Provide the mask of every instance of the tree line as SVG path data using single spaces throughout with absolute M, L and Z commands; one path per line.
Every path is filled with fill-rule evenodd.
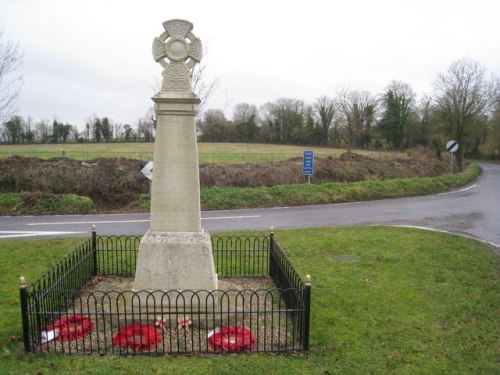
M 433 147 L 437 152 L 444 151 L 446 140 L 453 139 L 460 143 L 457 159 L 460 165 L 464 155 L 500 158 L 500 86 L 498 76 L 488 75 L 483 65 L 469 58 L 464 58 L 454 62 L 445 73 L 439 75 L 433 84 L 433 95 L 418 98 L 409 84 L 399 81 L 392 81 L 381 94 L 377 95 L 364 91 L 341 89 L 333 97 L 325 96 L 318 97 L 313 103 L 306 103 L 302 100 L 293 98 L 281 98 L 264 104 L 258 108 L 253 104 L 239 103 L 234 107 L 232 120 L 227 119 L 223 111 L 215 109 L 206 110 L 197 125 L 201 141 L 210 142 L 245 142 L 276 143 L 344 147 L 349 154 L 353 148 L 371 149 L 403 150 L 420 145 Z
M 366 91 L 342 89 L 332 96 L 322 95 L 311 104 L 295 98 L 279 98 L 258 107 L 248 103 L 239 103 L 234 106 L 231 120 L 227 119 L 224 112 L 218 109 L 203 110 L 197 121 L 197 132 L 200 140 L 206 142 L 239 142 L 295 144 L 317 146 L 345 147 L 349 154 L 353 148 L 371 149 L 402 150 L 420 145 L 433 147 L 438 152 L 444 150 L 444 142 L 449 139 L 456 139 L 460 145 L 457 158 L 460 165 L 464 154 L 492 158 L 500 158 L 500 86 L 498 77 L 487 74 L 486 69 L 483 65 L 469 58 L 463 58 L 452 63 L 446 72 L 438 75 L 433 84 L 433 95 L 418 98 L 409 84 L 399 81 L 392 81 L 381 94 L 373 95 Z M 80 142 L 153 141 L 156 126 L 153 108 L 133 126 L 118 124 L 106 117 L 92 116 L 86 123 L 83 131 L 72 125 L 55 120 L 51 122 L 46 120 L 35 121 L 14 115 L 5 121 L 0 129 L 0 140 L 11 143 L 62 143 L 70 141 Z
M 25 118 L 16 114 L 6 121 L 0 129 L 0 142 L 11 144 L 32 143 L 60 143 L 75 142 L 79 143 L 88 142 L 126 142 L 143 141 L 148 142 L 154 140 L 155 119 L 151 109 L 145 117 L 138 120 L 135 126 L 116 123 L 108 117 L 102 117 L 94 116 L 88 119 L 85 124 L 83 131 L 76 126 L 66 123 L 60 122 L 56 119 L 51 121 L 44 119 L 35 122 L 31 117 Z

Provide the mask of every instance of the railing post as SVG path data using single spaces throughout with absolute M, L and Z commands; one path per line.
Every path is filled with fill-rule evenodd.
M 302 344 L 303 350 L 306 351 L 309 349 L 309 341 L 310 323 L 311 301 L 311 276 L 306 274 L 305 286 L 303 294 L 304 304 L 304 319 L 303 323 Z
M 25 352 L 32 352 L 31 344 L 29 323 L 28 308 L 28 293 L 26 285 L 26 281 L 24 277 L 20 276 L 20 296 L 21 308 L 22 320 L 23 334 L 24 348 Z
M 95 224 L 93 225 L 92 226 L 92 243 L 91 248 L 93 255 L 93 274 L 95 277 L 98 273 L 98 264 L 97 247 L 96 228 Z
M 274 239 L 274 233 L 275 232 L 271 231 L 269 237 L 269 275 L 273 280 L 275 279 L 274 258 L 274 244 L 275 246 Z

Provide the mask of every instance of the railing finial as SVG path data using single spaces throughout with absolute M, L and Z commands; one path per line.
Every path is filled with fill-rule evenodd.
M 309 286 L 311 286 L 311 277 L 308 273 L 305 278 L 305 284 Z
M 26 280 L 24 276 L 22 276 L 19 278 L 20 288 L 26 288 Z

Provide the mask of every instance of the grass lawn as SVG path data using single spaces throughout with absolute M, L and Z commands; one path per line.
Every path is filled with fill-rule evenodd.
M 122 157 L 147 160 L 153 158 L 153 143 L 133 142 L 131 143 L 82 143 L 46 144 L 0 145 L 0 158 L 12 156 L 27 156 L 45 158 L 49 158 L 65 156 L 77 159 L 93 159 L 99 157 Z M 265 144 L 231 143 L 199 143 L 198 147 L 200 163 L 219 162 L 235 163 L 246 162 L 262 162 L 282 160 L 302 155 L 304 150 L 314 149 L 317 155 L 338 157 L 346 150 L 323 147 L 318 147 L 283 145 Z M 355 152 L 366 156 L 381 158 L 406 157 L 406 153 L 398 152 L 392 152 L 355 150 Z
M 276 237 L 286 250 L 291 261 L 302 275 L 312 274 L 312 311 L 310 352 L 298 355 L 232 355 L 209 357 L 118 357 L 43 355 L 25 355 L 20 341 L 15 340 L 21 335 L 20 309 L 18 299 L 18 276 L 23 275 L 32 281 L 69 250 L 82 239 L 4 240 L 0 242 L 0 373 L 5 374 L 167 374 L 389 374 L 498 374 L 500 344 L 498 311 L 499 293 L 499 257 L 489 248 L 474 241 L 456 236 L 413 229 L 378 227 L 341 227 L 276 231 Z

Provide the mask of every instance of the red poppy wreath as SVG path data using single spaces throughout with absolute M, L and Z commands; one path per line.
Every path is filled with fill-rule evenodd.
M 215 350 L 223 349 L 229 351 L 246 351 L 255 348 L 255 339 L 254 335 L 250 330 L 240 326 L 231 326 L 233 327 L 224 326 L 210 333 L 208 339 L 208 343 L 211 348 Z
M 59 334 L 56 339 L 56 341 L 71 341 L 77 339 L 82 338 L 90 334 L 94 329 L 94 325 L 90 318 L 80 315 L 73 315 L 64 317 L 56 321 L 52 326 L 47 329 L 52 330 L 59 330 Z
M 135 324 L 122 328 L 113 338 L 113 345 L 125 348 L 127 347 L 141 351 L 144 350 L 150 350 L 156 347 L 161 340 L 161 332 L 156 327 L 147 325 Z

